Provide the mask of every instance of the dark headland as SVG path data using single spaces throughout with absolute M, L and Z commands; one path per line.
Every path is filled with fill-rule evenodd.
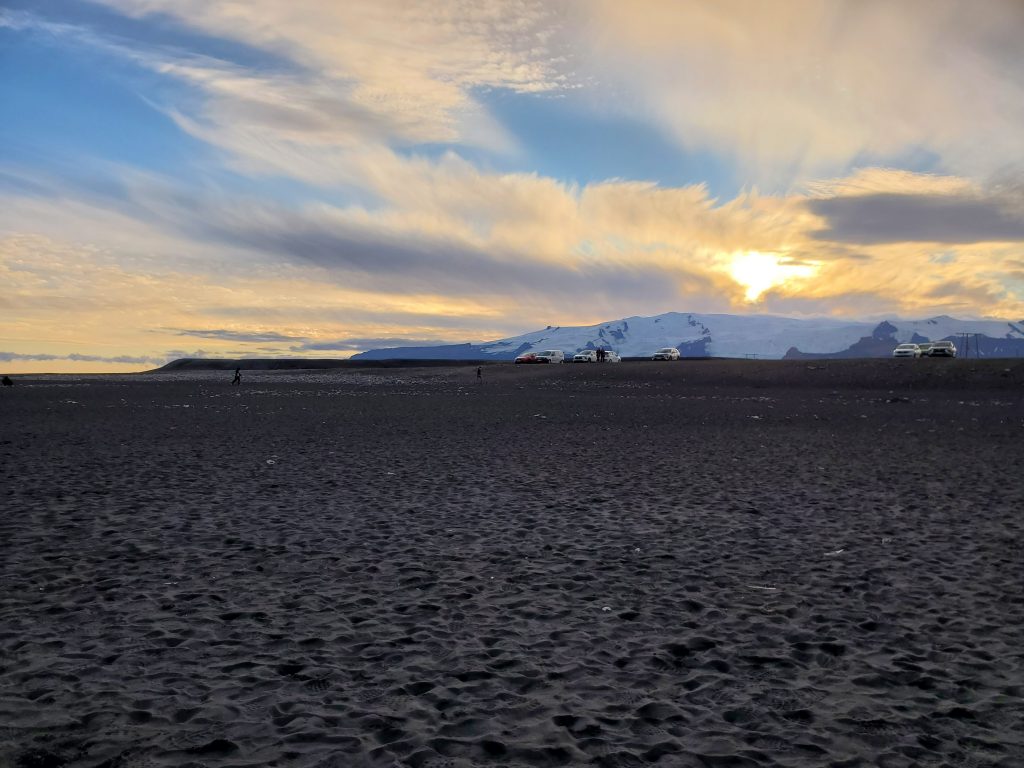
M 21 376 L 0 394 L 0 488 L 0 766 L 240 766 L 578 767 L 1024 766 L 1024 361 L 958 360 L 725 361 L 486 367 L 478 384 L 475 365 L 244 371 L 242 386 L 230 386 L 232 368 L 103 377 Z
M 195 371 L 232 371 L 237 368 L 245 370 L 272 371 L 297 370 L 336 370 L 365 368 L 454 366 L 484 363 L 472 360 L 413 360 L 400 358 L 379 360 L 354 360 L 335 358 L 182 358 L 170 362 L 151 373 Z

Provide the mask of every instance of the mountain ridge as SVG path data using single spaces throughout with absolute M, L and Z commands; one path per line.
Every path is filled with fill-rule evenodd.
M 649 357 L 658 347 L 676 347 L 684 357 L 754 357 L 764 359 L 886 357 L 897 343 L 951 340 L 962 346 L 962 333 L 971 334 L 966 352 L 983 357 L 1024 357 L 1024 321 L 994 320 L 962 320 L 946 315 L 916 320 L 849 321 L 829 318 L 799 319 L 768 315 L 738 315 L 671 312 L 649 317 L 634 316 L 587 326 L 549 326 L 541 330 L 487 342 L 372 349 L 353 356 L 351 360 L 415 359 L 508 361 L 523 353 L 551 348 L 563 349 L 567 356 L 582 350 L 602 347 L 616 351 L 623 357 Z

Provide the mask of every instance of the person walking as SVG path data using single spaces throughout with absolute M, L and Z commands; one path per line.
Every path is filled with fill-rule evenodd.
M 235 369 L 234 377 L 231 383 L 233 385 L 240 385 L 241 381 L 241 377 L 240 368 Z
M 476 379 L 478 383 L 482 383 L 482 367 L 478 366 L 476 370 Z

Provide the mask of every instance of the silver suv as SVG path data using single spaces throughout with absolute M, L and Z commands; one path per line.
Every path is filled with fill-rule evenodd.
M 957 349 L 952 341 L 939 341 L 933 343 L 927 354 L 931 357 L 950 357 L 955 358 L 957 355 Z

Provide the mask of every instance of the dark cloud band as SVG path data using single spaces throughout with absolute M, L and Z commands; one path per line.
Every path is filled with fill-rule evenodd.
M 111 357 L 73 353 L 68 355 L 61 355 L 42 353 L 19 353 L 0 351 L 0 361 L 8 362 L 13 361 L 54 361 L 63 360 L 81 362 L 93 362 L 131 364 L 149 364 L 162 365 L 167 361 L 161 358 L 128 356 L 115 356 Z
M 179 336 L 190 336 L 202 338 L 241 342 L 287 342 L 302 341 L 304 337 L 291 336 L 274 332 L 241 332 L 222 329 L 169 329 Z
M 827 219 L 828 227 L 811 234 L 819 240 L 867 245 L 903 242 L 931 242 L 953 244 L 1024 241 L 1024 213 L 1015 206 L 1016 201 L 997 197 L 899 194 L 881 193 L 868 195 L 844 196 L 808 201 L 810 211 Z

